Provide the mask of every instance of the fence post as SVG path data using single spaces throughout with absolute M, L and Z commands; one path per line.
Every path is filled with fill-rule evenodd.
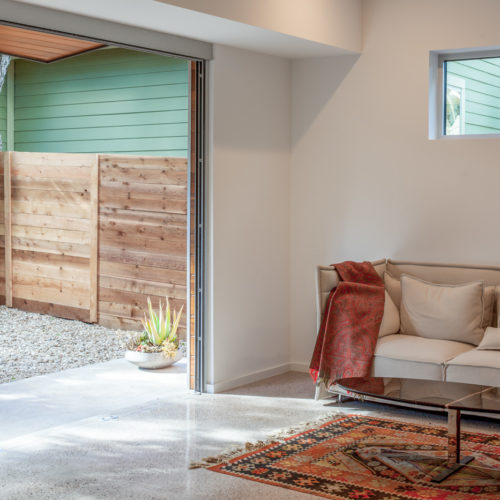
M 11 185 L 11 152 L 9 151 L 4 153 L 4 228 L 5 238 L 5 299 L 7 307 L 12 307 L 12 224 Z
M 90 271 L 90 323 L 96 323 L 98 318 L 98 248 L 99 226 L 99 166 L 100 158 L 96 153 L 94 162 L 92 166 L 90 188 L 90 240 L 90 263 L 89 267 Z

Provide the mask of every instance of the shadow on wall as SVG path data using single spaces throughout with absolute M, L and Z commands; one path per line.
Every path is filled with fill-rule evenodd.
M 299 141 L 336 92 L 361 55 L 357 54 L 307 59 L 295 60 L 292 67 L 293 79 L 292 97 L 293 101 L 293 112 L 292 121 L 294 125 L 292 131 L 292 148 Z M 300 71 L 296 70 L 300 65 Z M 295 120 L 297 116 L 301 118 Z

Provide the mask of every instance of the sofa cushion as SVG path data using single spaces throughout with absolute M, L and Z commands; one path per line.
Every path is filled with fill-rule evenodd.
M 483 350 L 473 349 L 459 355 L 448 361 L 446 368 L 446 380 L 455 382 L 459 382 L 475 384 L 498 386 L 500 385 L 500 352 L 492 350 Z
M 386 271 L 384 274 L 384 281 L 385 287 L 390 296 L 397 307 L 400 308 L 401 298 L 401 285 L 400 280 L 392 275 Z
M 485 286 L 483 294 L 483 315 L 482 328 L 484 329 L 495 324 L 494 319 L 495 315 L 496 291 L 497 286 Z
M 376 347 L 372 368 L 372 375 L 382 377 L 392 377 L 415 378 L 431 380 L 444 380 L 444 366 L 446 362 L 464 352 L 471 350 L 471 346 L 465 343 L 436 339 L 428 339 L 410 335 L 396 334 L 379 338 Z
M 479 281 L 461 285 L 444 285 L 431 283 L 406 275 L 401 275 L 401 282 L 402 295 L 401 300 L 401 331 L 406 334 L 435 339 L 450 340 L 478 345 L 485 331 L 481 328 L 483 315 L 483 282 Z
M 483 313 L 482 328 L 485 329 L 486 327 L 494 325 L 500 327 L 497 323 L 496 311 L 500 310 L 500 286 L 494 286 L 492 285 L 484 287 L 483 298 Z M 399 279 L 395 277 L 389 272 L 385 270 L 384 275 L 384 279 L 385 287 L 397 307 L 400 308 L 401 300 L 401 283 Z
M 379 337 L 398 333 L 400 328 L 400 315 L 399 310 L 394 303 L 386 289 L 385 294 L 384 311 L 382 320 L 379 331 Z
M 499 351 L 499 357 L 500 355 L 500 328 L 487 327 L 485 333 L 481 342 L 476 349 L 480 350 L 495 350 Z

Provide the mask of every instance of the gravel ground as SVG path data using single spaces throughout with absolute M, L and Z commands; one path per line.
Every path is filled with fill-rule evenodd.
M 0 305 L 0 384 L 21 379 L 120 358 L 124 356 L 125 344 L 131 333 L 95 325 L 17 310 Z

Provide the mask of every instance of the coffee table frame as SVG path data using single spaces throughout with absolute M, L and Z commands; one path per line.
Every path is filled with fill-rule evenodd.
M 414 402 L 408 402 L 403 399 L 392 398 L 374 395 L 346 388 L 341 385 L 341 380 L 329 387 L 329 391 L 338 395 L 340 405 L 343 396 L 363 401 L 370 401 L 388 405 L 395 405 L 415 409 L 420 411 L 431 410 L 445 410 L 448 416 L 447 435 L 447 456 L 443 461 L 444 468 L 437 474 L 431 478 L 431 482 L 441 482 L 475 459 L 472 455 L 461 457 L 461 408 L 454 406 L 458 401 L 451 402 L 440 407 L 436 407 L 428 403 L 419 404 Z M 410 454 L 394 450 L 383 452 L 373 458 L 398 458 L 405 462 L 411 462 L 432 458 L 423 454 Z M 489 387 L 479 392 L 483 393 L 496 388 Z M 469 411 L 476 411 L 473 408 Z

